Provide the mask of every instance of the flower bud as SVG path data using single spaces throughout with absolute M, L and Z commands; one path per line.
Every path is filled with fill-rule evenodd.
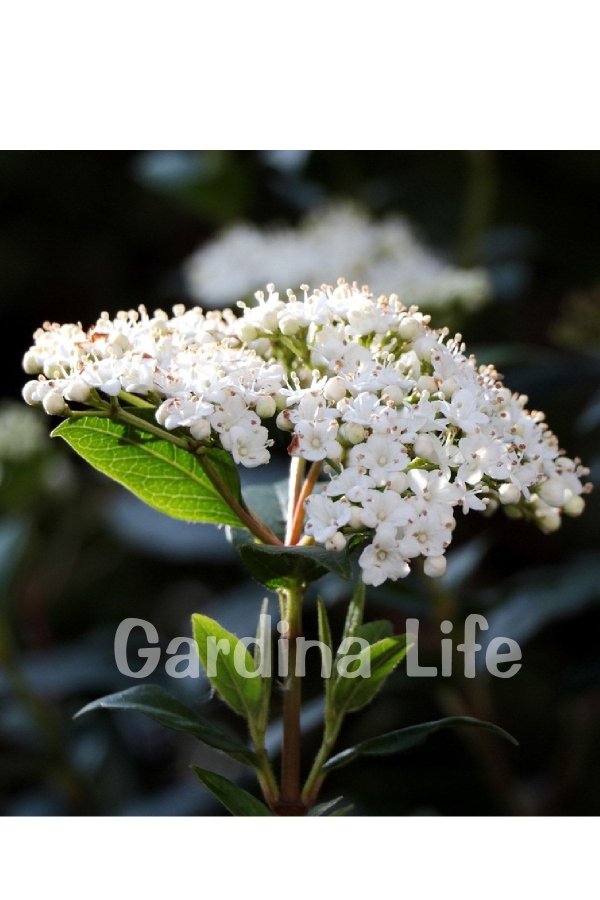
M 558 478 L 551 477 L 544 482 L 540 487 L 539 492 L 540 497 L 550 506 L 558 508 L 562 506 L 565 498 L 565 490 L 564 483 Z
M 323 394 L 327 400 L 336 403 L 343 399 L 347 395 L 346 386 L 342 378 L 335 376 L 328 381 L 323 392 Z
M 582 496 L 576 495 L 569 499 L 563 508 L 564 513 L 572 517 L 577 517 L 583 513 L 585 506 L 585 502 Z
M 442 392 L 444 396 L 448 399 L 459 389 L 459 385 L 455 378 L 451 377 L 444 381 L 438 389 L 438 391 Z
M 28 405 L 39 405 L 39 401 L 37 398 L 37 392 L 40 382 L 32 380 L 32 381 L 27 382 L 22 391 L 23 398 Z
M 413 341 L 422 333 L 422 327 L 418 321 L 411 317 L 405 317 L 401 322 L 398 328 L 398 335 L 405 341 Z
M 560 514 L 555 510 L 549 510 L 536 519 L 538 526 L 543 533 L 548 534 L 555 532 L 560 528 L 561 522 Z
M 439 390 L 438 384 L 433 376 L 421 376 L 417 383 L 417 388 L 421 391 L 427 390 L 430 394 L 435 393 Z
M 279 327 L 282 333 L 287 336 L 294 336 L 302 328 L 302 321 L 292 316 L 284 317 L 279 324 Z
M 331 538 L 326 541 L 325 546 L 329 550 L 340 551 L 344 549 L 346 545 L 346 538 L 342 533 L 338 531 Z
M 240 339 L 245 343 L 249 343 L 256 340 L 258 337 L 259 333 L 255 327 L 249 322 L 244 322 L 241 326 L 239 332 Z
M 63 415 L 66 410 L 66 405 L 64 399 L 60 390 L 56 389 L 52 389 L 44 396 L 42 403 L 44 409 L 48 415 L 59 416 Z
M 355 445 L 364 441 L 365 437 L 365 428 L 360 424 L 352 422 L 346 422 L 340 427 L 339 434 L 340 438 L 345 442 L 349 444 Z
M 398 405 L 402 403 L 404 399 L 404 393 L 400 387 L 396 385 L 388 385 L 385 389 L 382 399 L 391 401 L 395 404 Z
M 37 374 L 42 370 L 38 363 L 36 355 L 33 352 L 29 351 L 24 356 L 22 365 L 26 373 L 30 375 Z
M 209 421 L 206 419 L 197 419 L 190 427 L 190 432 L 194 439 L 201 441 L 205 440 L 211 435 L 211 427 Z
M 408 476 L 403 472 L 391 472 L 388 478 L 388 482 L 390 489 L 400 494 L 404 492 L 408 487 Z
M 256 413 L 261 419 L 270 418 L 276 413 L 276 403 L 273 397 L 269 396 L 265 396 L 259 398 L 256 404 Z
M 88 400 L 90 393 L 90 387 L 81 380 L 80 379 L 73 382 L 68 385 L 64 393 L 65 399 L 80 403 L 84 403 Z
M 290 414 L 286 415 L 286 411 L 283 411 L 278 414 L 276 421 L 277 427 L 281 430 L 290 432 L 294 430 L 294 424 L 290 419 L 289 415 Z
M 500 502 L 505 505 L 513 505 L 518 504 L 521 495 L 517 486 L 511 483 L 507 482 L 501 485 L 498 491 Z
M 424 563 L 424 573 L 428 576 L 434 578 L 440 577 L 444 575 L 446 571 L 447 563 L 445 556 L 438 556 L 436 557 L 426 557 Z
M 413 445 L 413 449 L 416 456 L 429 461 L 436 461 L 436 456 L 437 458 L 435 443 L 430 435 L 425 434 L 418 435 Z
M 352 506 L 351 509 L 350 519 L 348 524 L 350 528 L 360 530 L 364 528 L 361 514 L 362 510 L 362 507 L 356 506 Z

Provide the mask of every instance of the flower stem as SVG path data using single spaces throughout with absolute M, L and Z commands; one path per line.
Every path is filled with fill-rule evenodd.
M 273 545 L 281 545 L 282 541 L 252 511 L 247 509 L 234 495 L 207 458 L 205 448 L 169 432 L 159 426 L 123 409 L 117 404 L 111 404 L 100 400 L 100 407 L 102 411 L 116 420 L 132 426 L 170 442 L 176 446 L 195 455 L 208 478 L 231 509 L 246 526 L 251 533 L 263 543 Z
M 320 474 L 323 462 L 320 459 L 312 464 L 297 499 L 290 531 L 289 545 L 297 545 L 301 537 L 305 515 L 304 504 L 305 500 L 311 495 Z
M 294 456 L 291 460 L 288 496 L 287 523 L 285 539 L 285 545 L 291 544 L 291 539 L 294 516 L 300 493 L 306 465 L 306 461 L 301 457 Z

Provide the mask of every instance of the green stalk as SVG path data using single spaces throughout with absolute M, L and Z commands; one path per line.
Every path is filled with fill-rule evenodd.
M 301 676 L 296 674 L 297 642 L 302 632 L 302 611 L 303 589 L 301 584 L 294 583 L 280 592 L 280 599 L 285 612 L 285 620 L 287 624 L 287 630 L 284 636 L 289 641 L 288 670 L 284 686 L 283 731 L 281 787 L 281 798 L 274 808 L 278 815 L 287 816 L 306 815 L 307 808 L 301 797 L 300 769 L 301 761 L 301 727 L 300 723 L 301 705 Z

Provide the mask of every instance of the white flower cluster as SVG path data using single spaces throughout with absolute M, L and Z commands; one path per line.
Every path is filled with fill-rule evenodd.
M 378 292 L 397 292 L 406 305 L 417 304 L 432 309 L 456 302 L 469 309 L 476 309 L 489 299 L 490 287 L 486 272 L 482 269 L 465 270 L 452 266 L 435 255 L 417 239 L 409 223 L 398 217 L 390 217 L 379 222 L 370 220 L 366 213 L 349 204 L 331 206 L 311 214 L 296 228 L 260 229 L 252 224 L 238 224 L 192 254 L 184 268 L 189 291 L 195 299 L 216 307 L 233 304 L 239 299 L 249 297 L 269 281 L 298 287 L 304 281 L 315 284 L 335 280 L 340 272 Z
M 237 320 L 232 312 L 204 314 L 198 307 L 187 311 L 179 305 L 171 318 L 160 309 L 151 317 L 144 308 L 119 313 L 113 320 L 105 312 L 87 333 L 78 325 L 46 324 L 34 334 L 35 343 L 25 355 L 23 365 L 28 374 L 41 374 L 25 386 L 23 394 L 28 403 L 42 406 L 51 415 L 69 415 L 68 402 L 94 405 L 90 398 L 94 390 L 115 398 L 122 392 L 147 397 L 157 405 L 156 420 L 167 429 L 185 428 L 198 441 L 213 441 L 231 453 L 236 463 L 251 467 L 268 463 L 272 441 L 260 420 L 274 416 L 275 399 L 283 384 L 285 372 L 281 365 L 266 362 L 234 336 Z
M 340 279 L 337 286 L 311 291 L 303 285 L 301 300 L 289 289 L 284 300 L 271 284 L 238 319 L 229 309 L 222 314 L 175 308 L 173 318 L 159 310 L 151 318 L 143 308 L 110 318 L 105 314 L 87 333 L 79 326 L 44 325 L 23 362 L 27 373 L 42 373 L 24 388 L 25 399 L 57 415 L 69 415 L 68 402 L 93 404 L 94 390 L 113 397 L 123 391 L 143 396 L 156 406 L 156 420 L 168 430 L 183 429 L 199 441 L 228 449 L 237 463 L 250 467 L 268 462 L 271 440 L 263 419 L 272 419 L 271 427 L 290 434 L 289 454 L 329 468 L 330 481 L 306 500 L 305 538 L 332 549 L 343 549 L 349 540 L 366 543 L 359 558 L 365 583 L 376 584 L 408 575 L 411 560 L 422 556 L 427 575 L 442 576 L 455 523 L 455 508 L 490 512 L 502 504 L 509 516 L 530 518 L 546 533 L 559 528 L 562 512 L 578 516 L 584 508 L 582 477 L 588 470 L 564 455 L 540 412 L 526 410 L 527 397 L 509 392 L 492 366 L 478 366 L 474 356 L 466 356 L 462 338 L 429 328 L 429 316 L 401 304 L 397 296 L 376 296 Z

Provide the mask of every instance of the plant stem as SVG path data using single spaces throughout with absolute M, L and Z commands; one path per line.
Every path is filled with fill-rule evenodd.
M 285 543 L 287 545 L 291 544 L 291 539 L 294 516 L 300 493 L 306 465 L 306 461 L 300 457 L 292 457 L 291 461 L 288 494 L 287 524 L 286 528 Z
M 132 426 L 170 442 L 176 446 L 195 455 L 208 478 L 224 500 L 246 526 L 252 534 L 265 544 L 276 545 L 282 545 L 282 541 L 251 511 L 246 508 L 234 495 L 207 458 L 205 448 L 198 446 L 163 429 L 159 426 L 139 417 L 117 405 L 113 405 L 100 400 L 102 410 L 116 420 Z
M 312 464 L 297 499 L 290 531 L 290 536 L 289 545 L 297 545 L 301 537 L 305 517 L 304 502 L 311 495 L 320 474 L 323 462 L 320 459 Z
M 197 457 L 204 471 L 225 501 L 244 523 L 253 534 L 266 544 L 275 545 L 282 545 L 282 541 L 253 513 L 245 508 L 234 496 L 204 454 L 198 452 Z
M 322 772 L 322 767 L 331 754 L 338 736 L 343 720 L 343 715 L 332 721 L 326 721 L 325 726 L 325 730 L 322 743 L 320 747 L 306 782 L 302 794 L 302 799 L 309 809 L 315 802 L 326 775 L 327 774 Z
M 288 641 L 288 670 L 284 687 L 283 730 L 281 790 L 281 800 L 274 806 L 277 814 L 286 816 L 306 814 L 306 807 L 301 798 L 300 771 L 301 727 L 300 723 L 301 703 L 301 677 L 296 673 L 297 641 L 302 631 L 302 606 L 303 592 L 301 584 L 294 584 L 281 592 L 287 625 L 287 630 L 284 636 Z

